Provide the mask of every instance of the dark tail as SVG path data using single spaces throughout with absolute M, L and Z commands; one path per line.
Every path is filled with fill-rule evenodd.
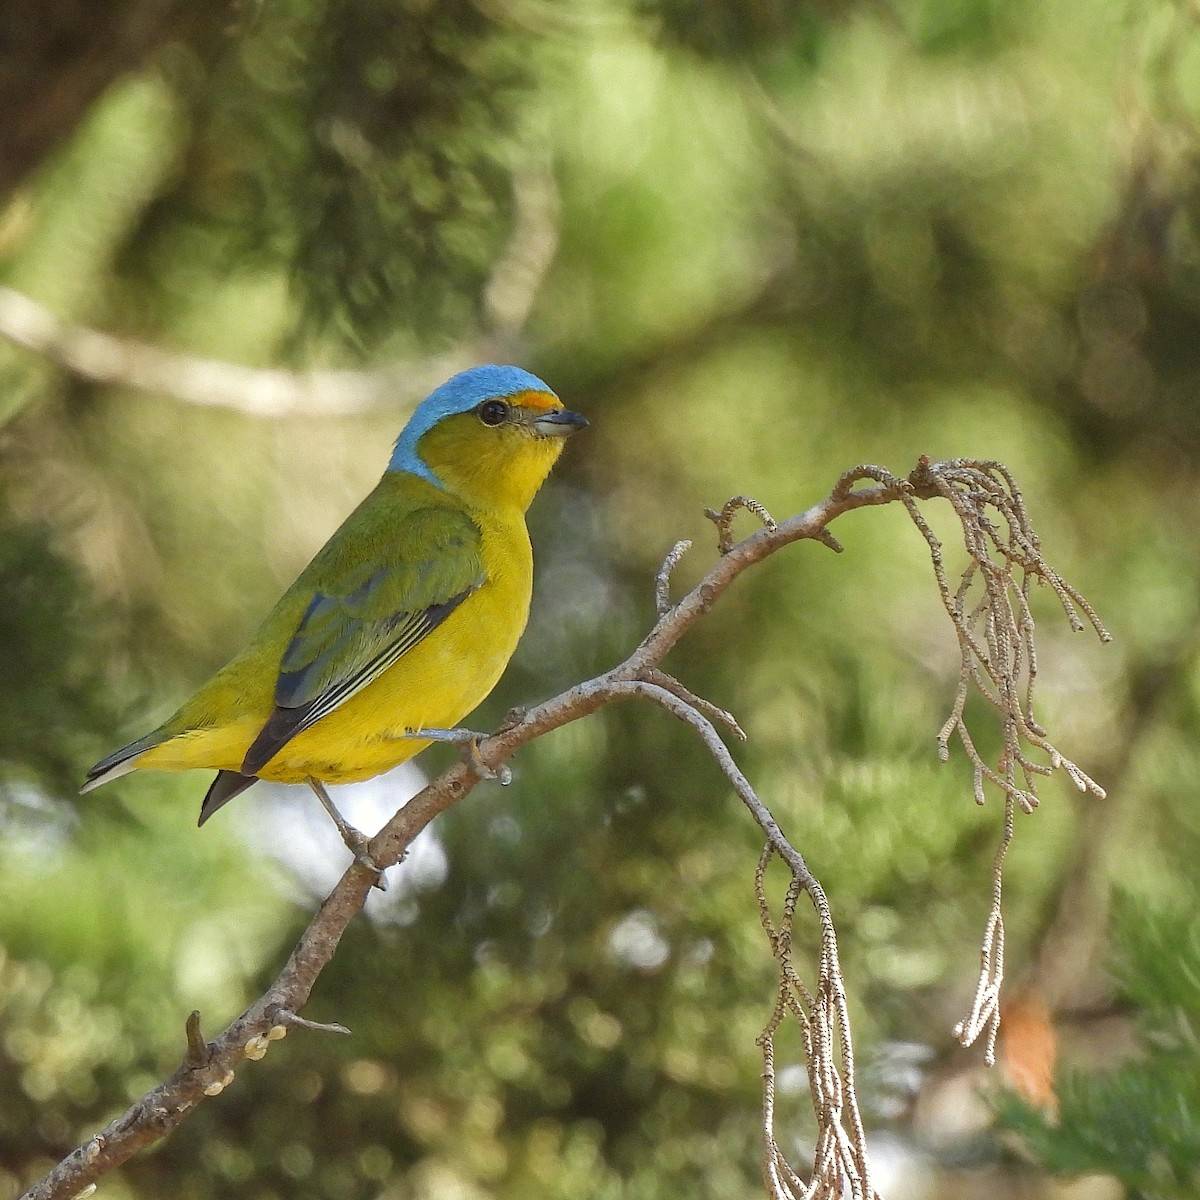
M 206 794 L 199 815 L 198 825 L 203 825 L 217 810 L 258 781 L 258 777 L 227 770 L 220 770 Z
M 157 731 L 141 738 L 123 747 L 95 764 L 87 773 L 85 781 L 80 790 L 81 794 L 86 793 L 114 779 L 122 776 L 137 768 L 135 759 L 147 750 L 163 741 L 163 735 Z

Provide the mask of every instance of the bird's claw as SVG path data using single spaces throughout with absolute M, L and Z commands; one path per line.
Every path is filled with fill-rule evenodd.
M 466 760 L 477 774 L 483 779 L 498 780 L 501 786 L 506 786 L 512 782 L 512 771 L 505 762 L 494 768 L 484 761 L 480 753 L 479 744 L 487 735 L 465 729 L 429 729 L 424 728 L 417 730 L 408 730 L 405 736 L 425 740 L 442 742 L 457 745 Z
M 479 748 L 479 738 L 477 734 L 466 742 L 464 749 L 465 756 L 474 770 L 484 779 L 497 780 L 501 786 L 508 786 L 512 781 L 512 772 L 507 763 L 501 763 L 496 767 L 492 767 L 483 760 Z
M 351 851 L 355 861 L 375 876 L 372 886 L 385 893 L 389 886 L 384 869 L 377 864 L 369 852 L 370 838 L 361 831 L 347 823 L 339 831 L 347 848 Z

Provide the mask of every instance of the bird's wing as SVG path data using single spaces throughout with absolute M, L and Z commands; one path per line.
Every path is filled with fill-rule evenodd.
M 254 775 L 290 740 L 363 689 L 434 630 L 484 581 L 480 531 L 467 514 L 450 508 L 422 508 L 404 515 L 397 529 L 396 514 L 360 508 L 356 525 L 335 536 L 296 583 L 310 587 L 313 595 L 282 656 L 275 691 L 276 708 L 247 753 L 240 770 Z

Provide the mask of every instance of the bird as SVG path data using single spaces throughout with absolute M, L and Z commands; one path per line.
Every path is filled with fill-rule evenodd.
M 84 793 L 138 769 L 218 771 L 201 804 L 199 825 L 260 779 L 310 785 L 356 857 L 370 867 L 365 837 L 340 817 L 324 785 L 364 781 L 405 762 L 436 740 L 466 740 L 474 751 L 476 735 L 455 728 L 496 686 L 528 622 L 534 566 L 525 513 L 562 451 L 566 436 L 589 424 L 583 416 L 568 409 L 542 379 L 516 366 L 482 365 L 456 374 L 420 403 L 398 437 L 383 477 L 282 595 L 247 645 L 159 727 L 102 759 L 87 772 Z

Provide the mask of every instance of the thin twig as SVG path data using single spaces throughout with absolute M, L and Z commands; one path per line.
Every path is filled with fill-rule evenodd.
M 210 1049 L 203 1037 L 201 1030 L 201 1013 L 197 1010 L 193 1010 L 187 1020 L 185 1027 L 187 1050 L 185 1057 L 185 1063 L 194 1068 L 202 1067 L 209 1061 Z
M 670 595 L 670 577 L 674 569 L 692 545 L 691 540 L 682 540 L 675 543 L 664 559 L 655 580 L 656 611 L 660 618 L 668 612 L 671 606 Z
M 758 501 L 752 498 L 740 495 L 732 498 L 725 503 L 721 510 L 705 509 L 705 516 L 716 525 L 718 532 L 718 549 L 721 554 L 727 554 L 733 547 L 732 523 L 738 509 L 744 509 L 754 514 L 768 530 L 773 531 L 777 528 L 776 523 L 765 507 Z

